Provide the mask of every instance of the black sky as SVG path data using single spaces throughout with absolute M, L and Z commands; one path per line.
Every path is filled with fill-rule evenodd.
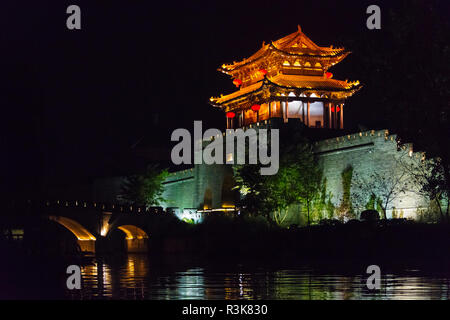
M 82 1 L 3 1 L 0 14 L 1 78 L 2 136 L 2 178 L 9 189 L 32 190 L 62 180 L 82 181 L 91 177 L 120 173 L 131 146 L 142 138 L 149 146 L 169 145 L 169 133 L 177 127 L 191 128 L 194 120 L 203 120 L 205 126 L 224 128 L 224 114 L 207 104 L 209 97 L 232 91 L 233 85 L 228 77 L 216 71 L 221 64 L 249 56 L 260 48 L 262 41 L 275 40 L 295 31 L 299 23 L 304 32 L 319 45 L 339 45 L 342 40 L 355 34 L 367 33 L 367 41 L 378 41 L 374 32 L 365 27 L 367 5 L 380 4 L 383 14 L 395 1 L 260 1 L 255 2 L 235 1 Z M 82 13 L 82 30 L 73 31 L 66 29 L 66 7 L 71 4 L 80 5 Z M 349 55 L 335 74 L 338 79 L 350 79 L 345 72 L 346 61 L 353 58 Z M 347 109 L 347 119 L 361 120 L 361 113 L 353 116 L 351 109 Z

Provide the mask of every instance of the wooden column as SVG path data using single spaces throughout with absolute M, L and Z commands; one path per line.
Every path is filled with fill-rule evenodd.
M 307 106 L 307 125 L 309 128 L 310 124 L 310 102 L 308 99 Z
M 329 102 L 328 107 L 328 128 L 331 129 L 332 129 L 332 121 L 331 106 L 331 102 Z
M 326 121 L 325 123 L 326 115 L 326 106 L 324 102 L 323 104 L 323 115 L 321 127 L 324 128 L 326 128 Z
M 306 125 L 305 112 L 305 107 L 304 109 L 305 105 L 303 100 L 302 103 L 302 121 L 304 125 Z
M 270 120 L 271 116 L 271 111 L 272 103 L 274 102 L 270 101 L 268 104 L 268 117 Z
M 333 120 L 334 118 L 334 128 L 337 129 L 338 129 L 338 118 L 337 109 L 337 105 L 333 103 L 334 110 L 333 114 L 334 114 Z
M 344 104 L 339 105 L 341 106 L 340 111 L 340 129 L 344 129 L 343 111 L 343 108 Z
M 331 115 L 331 127 L 332 129 L 336 129 L 336 107 L 334 103 L 331 103 L 331 108 L 335 109 L 334 110 L 334 113 L 332 110 Z
M 286 117 L 285 122 L 288 122 L 288 109 L 289 105 L 288 103 L 288 99 L 286 99 L 285 105 Z
M 287 98 L 284 103 L 284 107 L 282 109 L 284 122 L 288 122 L 288 116 L 287 118 L 288 108 L 288 103 Z
M 244 127 L 245 125 L 245 114 L 244 110 L 241 111 L 242 117 L 241 115 L 242 122 L 241 127 Z

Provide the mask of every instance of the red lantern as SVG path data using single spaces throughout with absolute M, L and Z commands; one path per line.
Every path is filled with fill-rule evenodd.
M 226 115 L 227 118 L 234 118 L 235 117 L 235 113 L 233 112 L 227 112 Z
M 340 111 L 340 107 L 338 105 L 336 108 L 336 112 L 339 112 Z
M 234 78 L 233 83 L 236 87 L 240 87 L 238 86 L 242 85 L 242 81 L 239 79 L 235 79 Z
M 252 105 L 251 109 L 256 112 L 256 111 L 260 110 L 260 105 L 256 104 Z
M 263 76 L 267 74 L 268 73 L 266 69 L 260 69 L 259 71 L 262 76 L 263 74 Z
M 331 107 L 331 112 L 334 112 L 334 106 Z
M 328 79 L 331 79 L 333 76 L 334 75 L 330 72 L 326 72 L 325 74 Z

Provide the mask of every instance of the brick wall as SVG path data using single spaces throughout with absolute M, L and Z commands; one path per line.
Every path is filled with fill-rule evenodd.
M 393 170 L 400 170 L 399 161 L 418 161 L 423 155 L 419 153 L 409 153 L 413 146 L 408 144 L 398 146 L 396 135 L 389 134 L 388 130 L 371 130 L 319 141 L 315 145 L 315 151 L 319 158 L 319 164 L 323 169 L 323 173 L 327 180 L 327 191 L 332 193 L 332 201 L 336 208 L 340 205 L 343 193 L 341 173 L 350 165 L 353 169 L 353 176 L 358 175 L 368 179 L 373 171 L 382 174 L 392 174 Z M 172 174 L 165 183 L 164 197 L 168 199 L 165 205 L 171 207 L 203 209 L 205 207 L 219 208 L 230 199 L 223 199 L 228 190 L 223 189 L 224 181 L 232 176 L 232 165 L 208 165 L 202 164 L 193 166 L 194 168 Z M 396 208 L 397 212 L 402 212 L 404 218 L 415 218 L 417 209 L 426 207 L 426 200 L 412 192 L 407 192 L 393 202 L 387 212 L 388 218 L 392 217 L 392 207 Z M 298 215 L 299 208 L 297 206 L 290 209 L 289 215 L 286 219 L 286 224 L 301 224 L 305 223 Z M 356 212 L 360 212 L 363 208 L 357 208 Z M 353 207 L 358 207 L 355 202 Z

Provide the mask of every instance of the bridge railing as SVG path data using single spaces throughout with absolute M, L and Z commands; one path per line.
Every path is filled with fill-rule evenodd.
M 141 206 L 113 203 L 107 203 L 94 201 L 72 200 L 50 200 L 42 201 L 30 200 L 20 201 L 21 202 L 15 201 L 12 205 L 12 207 L 19 208 L 69 208 L 92 209 L 100 211 L 114 212 L 118 213 L 133 214 L 166 214 L 167 212 L 161 207 L 151 207 Z

